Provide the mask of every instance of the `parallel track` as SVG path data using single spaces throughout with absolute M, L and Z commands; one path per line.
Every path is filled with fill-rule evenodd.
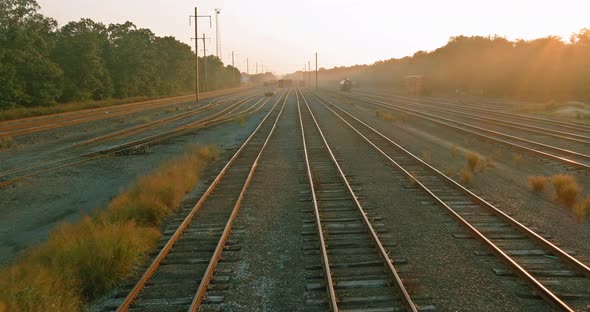
M 590 125 L 586 125 L 573 122 L 569 122 L 552 119 L 530 116 L 522 114 L 493 110 L 489 107 L 485 107 L 454 103 L 440 99 L 433 99 L 418 97 L 412 97 L 395 94 L 385 94 L 391 98 L 400 99 L 408 101 L 413 104 L 416 103 L 426 102 L 435 104 L 456 107 L 476 112 L 483 113 L 487 116 L 494 116 L 499 117 L 505 120 L 511 119 L 517 122 L 528 122 L 557 127 L 561 129 L 569 129 L 569 130 L 590 132 Z
M 418 311 L 388 253 L 377 234 L 377 230 L 373 225 L 333 153 L 304 96 L 300 95 L 297 100 L 306 171 L 309 182 L 311 199 L 313 206 L 315 224 L 323 268 L 319 276 L 323 276 L 327 302 L 331 311 L 340 311 L 356 309 L 364 311 Z
M 241 111 L 236 111 L 247 103 L 253 97 L 248 97 L 229 106 L 221 111 L 201 120 L 193 122 L 159 133 L 106 148 L 92 151 L 87 151 L 93 144 L 81 145 L 76 145 L 72 147 L 73 153 L 65 153 L 65 150 L 59 150 L 61 158 L 53 159 L 32 163 L 28 162 L 26 167 L 18 167 L 12 170 L 6 171 L 0 174 L 0 178 L 5 178 L 0 183 L 0 187 L 12 184 L 35 176 L 41 174 L 100 159 L 144 146 L 149 146 L 176 137 L 187 134 L 193 131 L 250 115 L 261 109 L 266 101 L 262 98 L 251 106 Z M 126 135 L 124 131 L 119 138 L 125 138 Z
M 433 122 L 443 126 L 479 137 L 483 139 L 501 144 L 511 148 L 529 153 L 553 160 L 576 169 L 590 170 L 590 155 L 576 152 L 564 149 L 502 133 L 471 125 L 417 110 L 408 108 L 369 98 L 349 95 L 335 92 L 336 94 L 381 107 L 405 113 L 409 115 Z
M 567 141 L 586 145 L 590 145 L 590 135 L 584 135 L 576 133 L 552 129 L 544 127 L 520 123 L 496 118 L 484 115 L 478 110 L 465 105 L 453 105 L 454 108 L 452 109 L 399 99 L 394 97 L 382 96 L 366 92 L 362 92 L 356 91 L 355 93 L 365 96 L 369 96 L 381 99 L 391 100 L 401 104 L 409 104 L 405 107 L 415 108 L 419 108 L 451 115 L 454 116 L 464 117 L 473 120 L 484 122 L 487 124 L 495 125 L 515 130 L 532 133 L 537 135 L 541 135 Z
M 167 241 L 143 275 L 130 291 L 117 311 L 139 310 L 160 311 L 181 310 L 197 311 L 206 298 L 205 294 L 213 276 L 216 265 L 224 248 L 228 246 L 228 240 L 245 192 L 257 167 L 258 161 L 274 131 L 289 94 L 283 94 L 277 100 L 270 111 L 224 167 L 205 192 Z M 238 243 L 232 241 L 233 248 L 239 248 Z M 280 108 L 277 107 L 284 95 L 284 99 Z
M 574 311 L 573 305 L 584 308 L 590 301 L 590 268 L 585 264 L 537 233 L 511 217 L 498 208 L 434 168 L 367 124 L 328 100 L 318 95 L 314 95 L 315 99 L 357 134 L 388 162 L 394 165 L 456 220 L 460 225 L 485 246 L 497 257 L 506 264 L 508 270 L 501 268 L 495 269 L 496 275 L 516 275 L 527 284 L 554 309 L 564 311 Z M 461 234 L 456 234 L 456 238 L 462 238 Z
M 62 113 L 12 120 L 0 122 L 0 135 L 13 136 L 17 136 L 78 124 L 140 112 L 156 109 L 188 102 L 194 99 L 194 95 L 189 95 L 139 102 L 116 105 L 105 107 Z M 205 98 L 227 94 L 241 90 L 231 89 L 209 92 L 204 94 Z

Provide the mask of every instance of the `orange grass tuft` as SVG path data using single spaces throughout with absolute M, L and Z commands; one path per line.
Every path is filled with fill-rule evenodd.
M 542 192 L 545 190 L 545 186 L 547 182 L 547 178 L 543 176 L 529 176 L 528 178 L 529 186 L 533 191 L 538 192 Z
M 560 174 L 552 176 L 551 181 L 556 193 L 558 199 L 566 206 L 570 208 L 574 206 L 582 190 L 574 177 L 569 175 Z

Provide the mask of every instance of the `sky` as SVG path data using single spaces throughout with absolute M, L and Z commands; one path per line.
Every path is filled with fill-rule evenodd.
M 568 40 L 571 34 L 583 28 L 590 28 L 590 0 L 496 0 L 492 1 L 464 0 L 363 1 L 351 0 L 304 0 L 288 1 L 254 0 L 206 0 L 202 1 L 176 0 L 38 0 L 43 14 L 54 18 L 62 25 L 81 18 L 88 18 L 105 23 L 122 23 L 128 20 L 134 22 L 138 27 L 151 29 L 157 36 L 174 36 L 179 40 L 193 46 L 194 26 L 189 25 L 189 15 L 194 15 L 194 6 L 198 5 L 199 15 L 213 15 L 212 29 L 207 18 L 198 18 L 199 38 L 204 33 L 207 38 L 207 54 L 215 54 L 215 8 L 222 9 L 219 17 L 222 61 L 231 65 L 234 50 L 234 65 L 245 72 L 248 59 L 250 73 L 255 73 L 256 62 L 260 73 L 262 64 L 270 71 L 279 75 L 301 70 L 309 60 L 314 68 L 314 53 L 318 52 L 318 66 L 327 68 L 360 64 L 370 64 L 377 61 L 410 55 L 419 50 L 430 51 L 444 45 L 452 35 L 497 35 L 512 39 L 531 39 L 552 35 L 560 36 Z M 202 43 L 199 42 L 199 52 L 202 56 Z

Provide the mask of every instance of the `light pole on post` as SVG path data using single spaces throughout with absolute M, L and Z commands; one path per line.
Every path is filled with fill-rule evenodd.
M 195 100 L 197 104 L 199 100 L 199 80 L 198 57 L 198 18 L 205 18 L 209 18 L 210 27 L 212 26 L 211 23 L 211 17 L 212 16 L 208 15 L 199 16 L 197 7 L 195 7 L 194 10 L 194 15 L 189 15 L 189 26 L 193 17 L 195 21 L 194 29 L 195 33 L 195 38 L 194 36 L 195 42 Z
M 315 85 L 316 91 L 318 88 L 318 60 L 317 51 L 315 54 Z

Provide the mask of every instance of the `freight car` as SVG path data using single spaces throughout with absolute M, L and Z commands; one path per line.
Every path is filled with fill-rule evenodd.
M 353 83 L 349 79 L 345 79 L 340 82 L 340 90 L 343 91 L 350 91 Z
M 428 86 L 426 77 L 422 75 L 414 75 L 410 76 L 406 76 L 404 80 L 405 80 L 405 88 L 408 95 L 425 95 L 429 93 L 428 90 Z

